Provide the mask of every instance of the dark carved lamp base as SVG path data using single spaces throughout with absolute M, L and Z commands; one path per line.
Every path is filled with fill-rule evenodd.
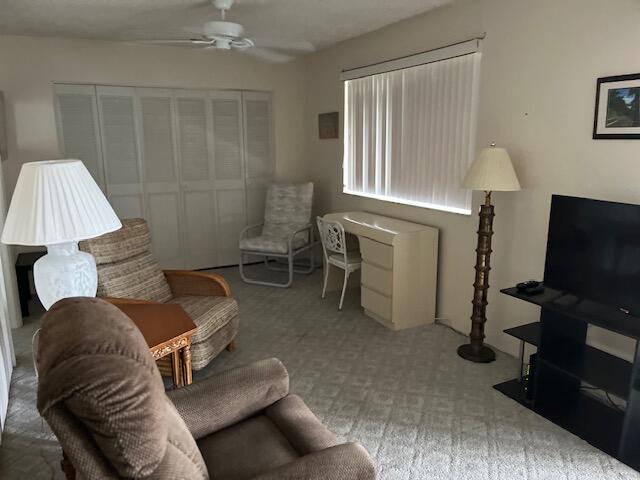
M 463 358 L 470 361 L 477 363 L 489 363 L 495 360 L 496 356 L 494 351 L 492 349 L 485 345 L 480 346 L 479 349 L 474 348 L 471 344 L 466 344 L 460 346 L 457 351 L 458 355 Z

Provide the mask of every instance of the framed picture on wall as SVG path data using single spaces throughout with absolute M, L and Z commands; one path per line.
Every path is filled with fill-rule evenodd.
M 327 113 L 322 113 L 318 115 L 319 139 L 335 139 L 339 138 L 339 112 L 329 112 Z
M 597 87 L 593 139 L 640 139 L 640 73 L 633 74 L 598 78 Z

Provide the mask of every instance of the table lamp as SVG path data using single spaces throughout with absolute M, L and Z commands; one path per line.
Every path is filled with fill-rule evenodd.
M 47 254 L 36 261 L 33 271 L 35 288 L 41 302 L 47 310 L 57 301 L 63 298 L 78 296 L 95 296 L 97 289 L 97 273 L 95 259 L 90 254 L 79 251 L 77 242 L 117 230 L 123 226 L 102 192 L 80 160 L 68 159 L 64 160 L 52 160 L 26 163 L 22 166 L 12 198 L 1 239 L 2 243 L 32 246 L 47 246 Z
M 463 182 L 462 188 L 485 191 L 485 203 L 480 207 L 476 264 L 475 269 L 473 308 L 471 319 L 472 325 L 469 344 L 461 345 L 457 351 L 459 356 L 467 360 L 480 363 L 487 363 L 495 360 L 495 352 L 489 347 L 483 344 L 486 319 L 487 293 L 489 286 L 488 282 L 490 269 L 491 241 L 493 234 L 494 207 L 491 203 L 491 191 L 520 191 L 520 185 L 508 153 L 504 148 L 497 148 L 494 143 L 488 148 L 484 148 L 468 170 Z

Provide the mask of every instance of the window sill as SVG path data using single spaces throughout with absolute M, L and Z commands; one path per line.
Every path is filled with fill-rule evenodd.
M 354 191 L 344 188 L 343 189 L 343 193 L 345 194 L 368 198 L 391 203 L 406 205 L 451 213 L 463 215 L 471 215 L 472 213 L 471 209 L 465 209 L 434 204 L 403 199 L 399 198 Z

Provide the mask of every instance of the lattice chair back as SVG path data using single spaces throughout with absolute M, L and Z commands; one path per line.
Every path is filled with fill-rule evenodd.
M 317 224 L 323 247 L 325 258 L 328 254 L 327 251 L 334 253 L 346 255 L 346 238 L 343 226 L 338 222 L 325 220 L 321 217 L 317 217 Z

